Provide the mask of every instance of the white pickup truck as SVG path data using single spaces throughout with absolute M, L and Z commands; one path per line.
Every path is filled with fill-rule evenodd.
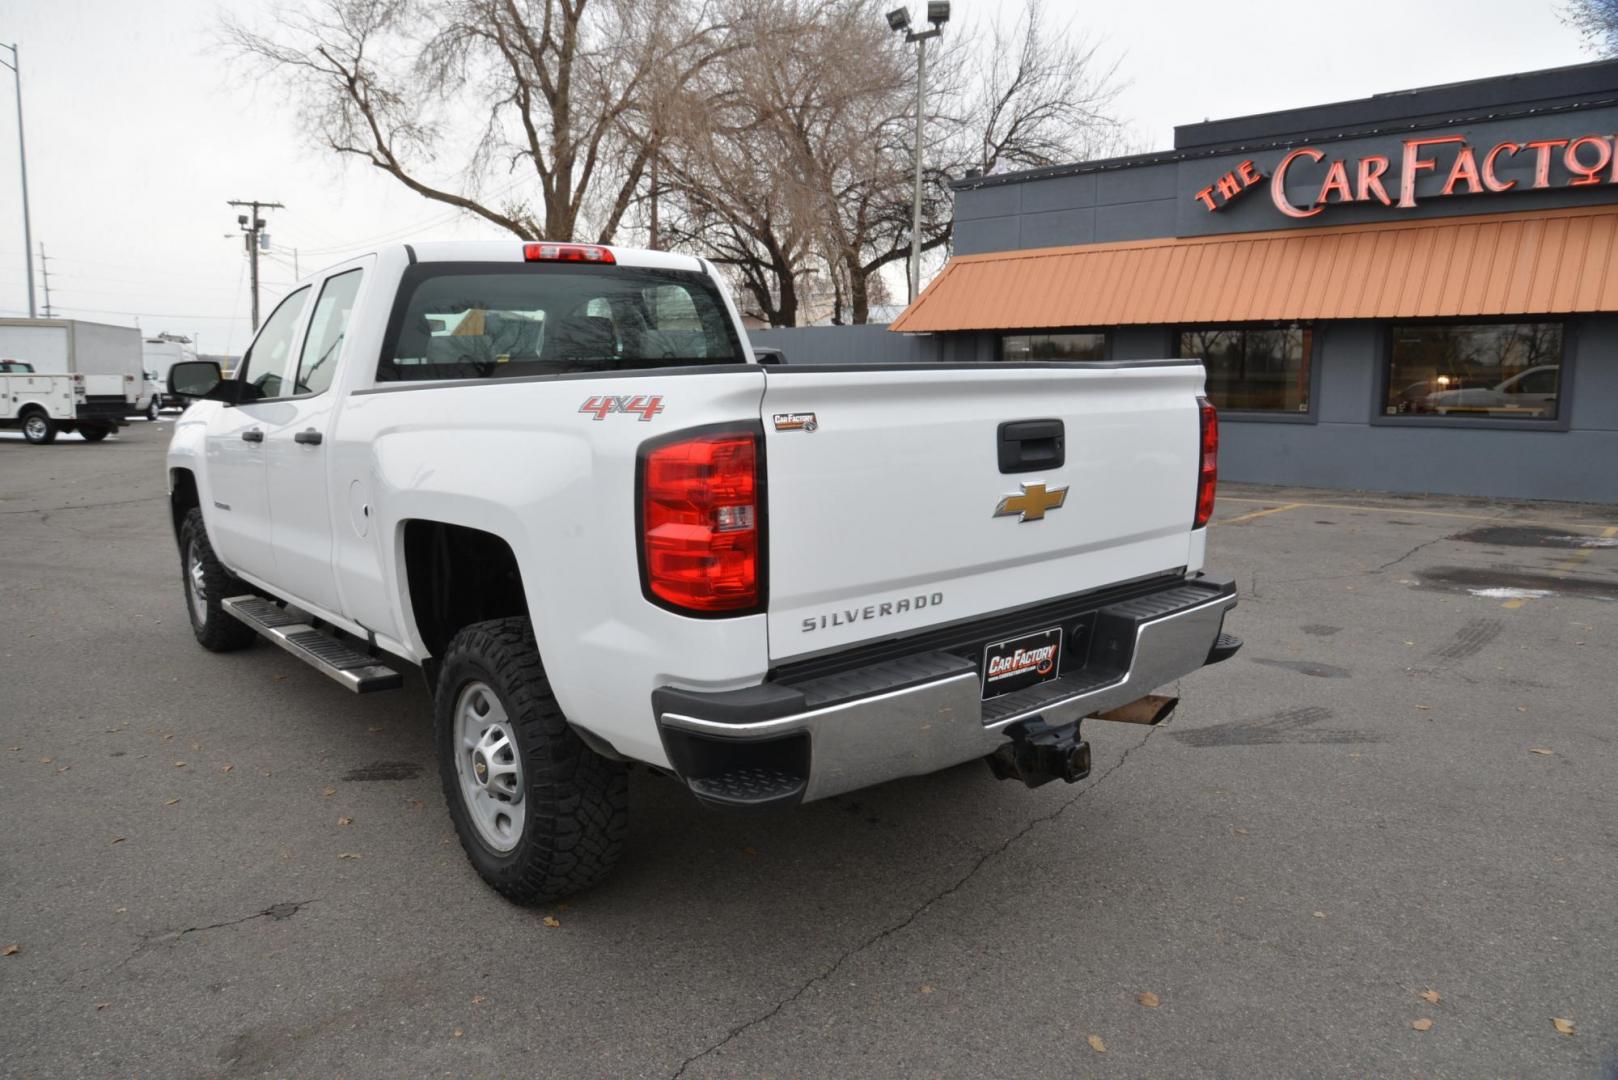
M 404 667 L 419 667 L 433 696 L 442 785 L 464 849 L 484 880 L 517 902 L 546 902 L 595 883 L 617 858 L 626 829 L 626 765 L 637 762 L 675 777 L 708 806 L 742 809 L 789 806 L 985 757 L 997 775 L 1035 784 L 1086 775 L 1090 756 L 1078 722 L 1092 716 L 1155 724 L 1174 703 L 1151 692 L 1240 648 L 1222 629 L 1235 587 L 1201 572 L 1215 482 L 1217 426 L 1197 361 L 790 366 L 758 364 L 735 308 L 708 262 L 673 254 L 569 243 L 399 244 L 322 272 L 294 290 L 269 317 L 230 381 L 209 361 L 176 364 L 169 390 L 195 401 L 177 422 L 167 462 L 184 587 L 196 639 L 216 652 L 244 647 L 262 634 L 356 692 L 398 688 Z

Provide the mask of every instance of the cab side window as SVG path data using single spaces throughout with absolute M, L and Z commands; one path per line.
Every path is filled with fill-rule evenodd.
M 356 269 L 329 278 L 323 286 L 312 316 L 309 330 L 305 338 L 292 393 L 298 395 L 310 395 L 322 393 L 329 387 L 339 359 L 347 325 L 361 281 L 362 270 Z
M 287 369 L 292 346 L 310 290 L 304 287 L 286 297 L 263 325 L 260 332 L 240 364 L 239 377 L 257 392 L 251 395 L 252 400 L 285 396 Z

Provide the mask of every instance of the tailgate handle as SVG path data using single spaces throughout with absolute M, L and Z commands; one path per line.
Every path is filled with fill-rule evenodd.
M 997 437 L 999 470 L 1005 474 L 1054 469 L 1065 463 L 1064 424 L 1059 418 L 1003 422 L 999 425 Z

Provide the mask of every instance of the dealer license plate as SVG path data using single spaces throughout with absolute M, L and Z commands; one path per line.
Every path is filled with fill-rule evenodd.
M 1060 666 L 1063 631 L 1058 627 L 989 644 L 984 651 L 982 698 L 987 699 L 1020 690 L 1056 677 Z

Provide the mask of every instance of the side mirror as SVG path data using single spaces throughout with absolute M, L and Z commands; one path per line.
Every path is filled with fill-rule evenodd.
M 757 364 L 776 366 L 785 364 L 785 355 L 782 349 L 768 347 L 758 347 L 753 350 Z
M 214 400 L 235 403 L 238 397 L 239 384 L 223 379 L 219 365 L 213 361 L 183 361 L 170 366 L 168 377 L 169 392 L 175 396 L 191 399 Z

